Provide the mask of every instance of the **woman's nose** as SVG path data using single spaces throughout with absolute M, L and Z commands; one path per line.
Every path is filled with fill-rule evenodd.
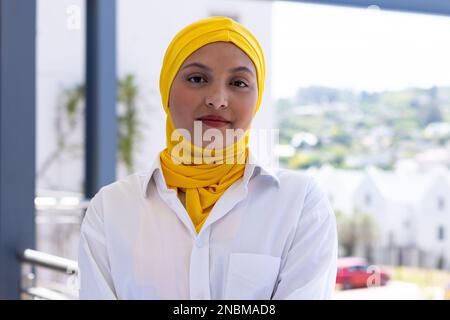
M 228 99 L 225 92 L 225 89 L 221 88 L 212 88 L 210 93 L 206 98 L 206 105 L 209 107 L 216 108 L 214 109 L 226 108 L 228 105 Z

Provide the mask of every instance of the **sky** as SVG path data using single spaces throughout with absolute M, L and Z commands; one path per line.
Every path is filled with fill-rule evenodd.
M 290 97 L 294 95 L 298 87 L 317 85 L 371 91 L 398 89 L 414 86 L 419 87 L 429 87 L 435 85 L 450 85 L 450 17 L 390 11 L 371 9 L 342 7 L 277 1 L 273 5 L 272 64 L 272 98 Z

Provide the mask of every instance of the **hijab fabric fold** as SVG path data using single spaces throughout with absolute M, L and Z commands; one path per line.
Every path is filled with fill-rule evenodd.
M 215 42 L 231 42 L 245 52 L 255 65 L 258 88 L 258 98 L 256 107 L 253 115 L 258 111 L 261 101 L 264 88 L 265 70 L 265 61 L 262 49 L 254 36 L 243 26 L 230 18 L 221 16 L 214 16 L 199 20 L 187 26 L 177 33 L 167 48 L 162 65 L 159 84 L 163 107 L 167 115 L 166 122 L 166 147 L 160 154 L 160 160 L 163 173 L 168 188 L 176 190 L 179 197 L 181 191 L 186 193 L 186 209 L 198 233 L 215 204 L 227 189 L 236 181 L 243 176 L 248 155 L 248 145 L 250 128 L 234 143 L 219 150 L 205 148 L 195 145 L 175 129 L 168 104 L 171 85 L 179 69 L 187 57 L 204 45 Z M 175 151 L 180 149 L 188 151 L 181 154 Z

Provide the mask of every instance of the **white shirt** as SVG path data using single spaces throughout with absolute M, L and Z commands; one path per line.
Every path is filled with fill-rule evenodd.
M 331 299 L 336 280 L 337 236 L 335 216 L 326 197 L 314 178 L 304 173 L 283 169 L 272 169 L 261 164 L 250 151 L 243 176 L 230 186 L 214 206 L 198 235 L 187 212 L 173 190 L 167 188 L 158 155 L 149 171 L 134 174 L 101 188 L 91 201 L 82 224 L 79 248 L 80 287 L 79 299 Z

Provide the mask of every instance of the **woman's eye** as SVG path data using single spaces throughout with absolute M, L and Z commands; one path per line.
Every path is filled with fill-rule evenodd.
M 237 84 L 238 87 L 243 88 L 247 87 L 247 84 L 245 82 L 238 80 L 231 82 L 235 85 Z
M 203 82 L 206 82 L 203 77 L 199 76 L 191 76 L 193 77 L 189 77 L 188 80 L 190 82 L 196 83 L 200 83 L 202 79 L 203 80 L 205 81 Z M 191 79 L 196 79 L 193 81 L 191 81 Z

